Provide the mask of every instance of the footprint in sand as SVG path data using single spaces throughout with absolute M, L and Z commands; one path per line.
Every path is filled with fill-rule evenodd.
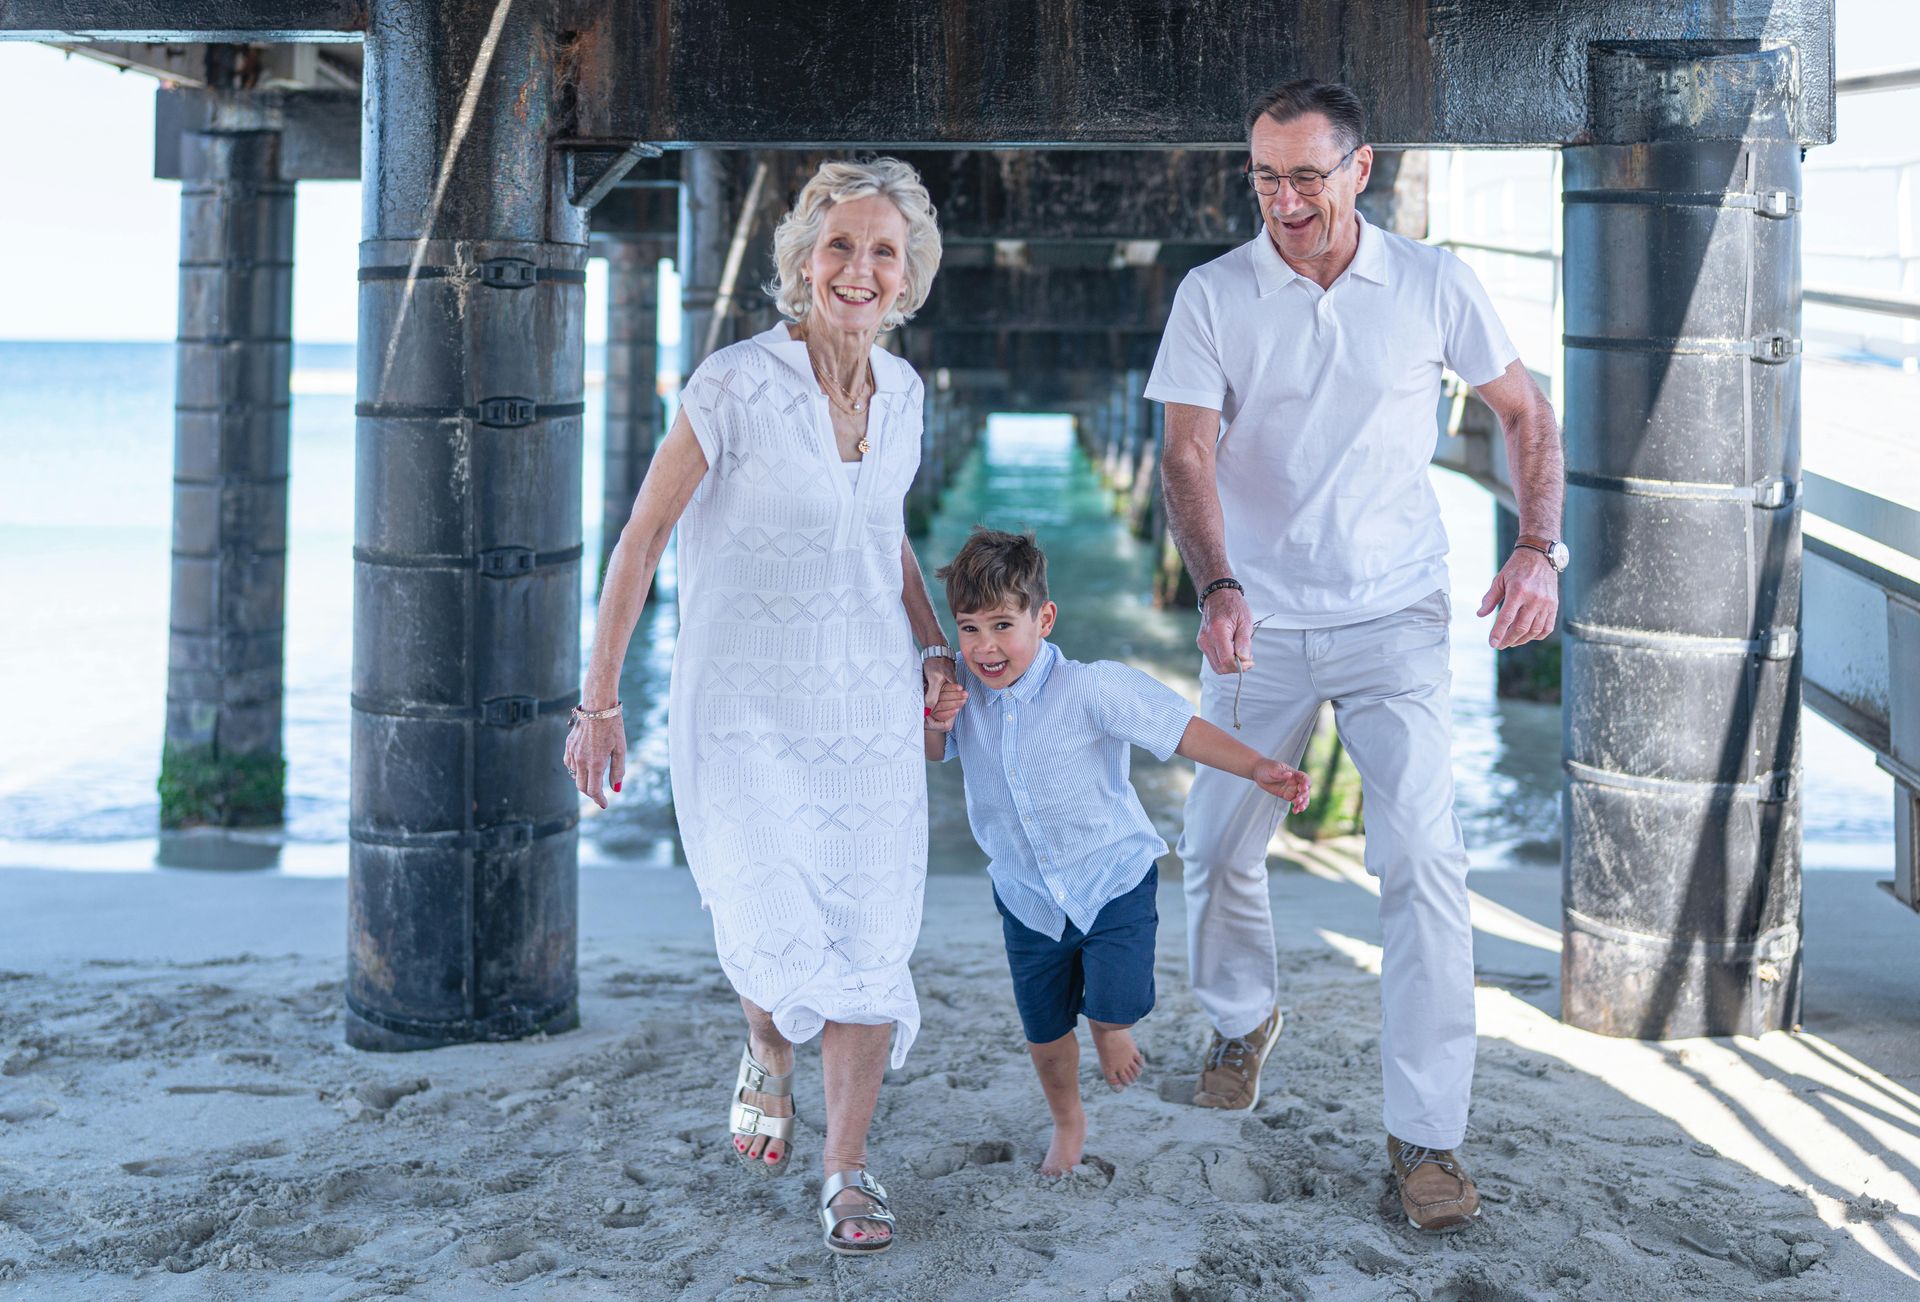
M 172 1095 L 198 1095 L 220 1093 L 231 1093 L 263 1097 L 283 1097 L 307 1094 L 319 1094 L 316 1089 L 309 1087 L 255 1083 L 235 1083 L 231 1084 L 178 1084 L 165 1087 L 165 1093 Z
M 623 1229 L 639 1227 L 646 1223 L 648 1216 L 646 1204 L 642 1201 L 608 1198 L 603 1203 L 600 1224 L 611 1229 Z
M 431 1082 L 424 1078 L 410 1080 L 386 1084 L 365 1083 L 354 1088 L 352 1097 L 365 1107 L 378 1111 L 385 1112 L 401 1099 L 428 1090 Z
M 980 1167 L 1012 1162 L 1014 1154 L 1013 1145 L 1008 1141 L 992 1140 L 972 1144 L 952 1143 L 941 1145 L 931 1150 L 914 1165 L 915 1173 L 924 1178 L 937 1178 L 951 1174 L 967 1166 Z
M 285 1156 L 290 1150 L 289 1144 L 282 1140 L 272 1140 L 186 1157 L 168 1156 L 122 1163 L 119 1168 L 130 1175 L 151 1178 L 163 1178 L 203 1169 L 212 1169 Z
M 1201 1168 L 1210 1190 L 1220 1201 L 1234 1203 L 1255 1203 L 1267 1201 L 1270 1189 L 1268 1178 L 1254 1167 L 1244 1153 L 1236 1149 L 1212 1149 L 1200 1154 Z
M 518 1232 L 508 1232 L 502 1235 L 483 1239 L 469 1239 L 462 1244 L 461 1255 L 469 1264 L 478 1267 L 493 1267 L 492 1276 L 503 1283 L 516 1284 L 557 1268 L 557 1260 L 552 1253 L 537 1249 L 528 1237 Z
M 1095 1188 L 1103 1188 L 1110 1185 L 1116 1174 L 1115 1164 L 1105 1158 L 1087 1153 L 1071 1171 L 1068 1178 L 1076 1184 L 1082 1184 Z
M 17 1124 L 42 1119 L 55 1115 L 60 1109 L 57 1103 L 47 1097 L 0 1104 L 0 1123 Z
M 1158 1097 L 1164 1102 L 1191 1105 L 1198 1086 L 1198 1075 L 1174 1075 L 1161 1077 L 1157 1085 Z

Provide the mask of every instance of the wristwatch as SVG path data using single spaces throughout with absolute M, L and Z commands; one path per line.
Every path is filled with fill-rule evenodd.
M 1566 544 L 1558 540 L 1550 540 L 1531 535 L 1520 535 L 1515 542 L 1516 548 L 1524 547 L 1542 553 L 1556 573 L 1565 572 L 1570 560 L 1570 553 Z
M 953 659 L 954 655 L 950 648 L 942 644 L 934 644 L 921 649 L 920 656 L 923 663 L 929 659 L 939 657 Z

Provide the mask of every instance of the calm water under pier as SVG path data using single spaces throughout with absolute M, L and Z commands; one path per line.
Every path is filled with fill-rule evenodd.
M 0 448 L 0 543 L 12 557 L 0 670 L 20 706 L 0 734 L 0 863 L 121 869 L 153 862 L 166 646 L 172 363 L 171 344 L 0 344 L 0 384 L 18 415 Z M 287 872 L 345 873 L 347 809 L 347 700 L 351 616 L 352 348 L 342 345 L 304 345 L 296 356 L 287 633 L 288 820 L 278 861 Z M 1051 557 L 1062 649 L 1074 658 L 1121 658 L 1197 694 L 1193 614 L 1151 607 L 1149 549 L 1121 527 L 1063 418 L 997 417 L 919 549 L 928 572 L 954 550 L 972 522 L 1036 529 Z M 1475 485 L 1434 471 L 1454 552 L 1456 765 L 1460 811 L 1477 864 L 1546 869 L 1558 865 L 1559 709 L 1496 698 L 1484 623 L 1473 616 L 1493 551 L 1491 503 Z M 635 726 L 630 782 L 611 810 L 583 821 L 583 863 L 673 867 L 677 854 L 666 773 L 664 711 L 676 618 L 671 601 L 652 604 L 637 633 L 622 688 Z M 1806 721 L 1806 863 L 1884 872 L 1891 827 L 1890 781 L 1867 754 L 1810 712 Z M 965 828 L 958 772 L 944 766 L 932 774 L 934 870 L 968 870 L 982 861 Z M 1139 756 L 1135 773 L 1149 808 L 1172 841 L 1189 769 Z M 597 389 L 588 402 L 585 501 L 598 502 L 601 426 Z M 587 554 L 597 555 L 597 512 L 588 511 Z

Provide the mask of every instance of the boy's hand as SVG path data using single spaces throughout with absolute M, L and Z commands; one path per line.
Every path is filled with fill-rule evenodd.
M 1255 766 L 1252 779 L 1261 789 L 1287 802 L 1294 813 L 1303 813 L 1309 800 L 1310 780 L 1307 774 L 1271 759 L 1262 759 Z
M 930 730 L 948 732 L 952 730 L 954 720 L 967 699 L 967 691 L 956 682 L 948 681 L 941 684 L 938 696 L 927 717 L 925 725 Z

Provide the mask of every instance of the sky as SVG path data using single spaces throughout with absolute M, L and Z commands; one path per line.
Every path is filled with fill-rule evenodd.
M 0 248 L 8 249 L 10 264 L 0 295 L 0 339 L 168 340 L 176 333 L 179 185 L 151 177 L 156 80 L 38 45 L 0 42 L 0 178 Z M 297 195 L 294 336 L 303 342 L 350 342 L 355 334 L 360 186 L 354 182 L 302 182 Z M 1837 0 L 1836 56 L 1841 73 L 1920 64 L 1920 4 L 1912 0 Z M 1913 103 L 1911 91 L 1897 101 L 1870 95 L 1841 101 L 1841 141 L 1814 155 L 1819 162 L 1915 153 L 1909 115 L 1888 110 Z M 589 266 L 586 339 L 600 343 L 605 335 L 605 265 L 596 259 Z M 59 130 L 32 130 L 32 124 L 49 121 L 51 105 L 59 105 Z M 1823 233 L 1809 220 L 1809 245 Z

